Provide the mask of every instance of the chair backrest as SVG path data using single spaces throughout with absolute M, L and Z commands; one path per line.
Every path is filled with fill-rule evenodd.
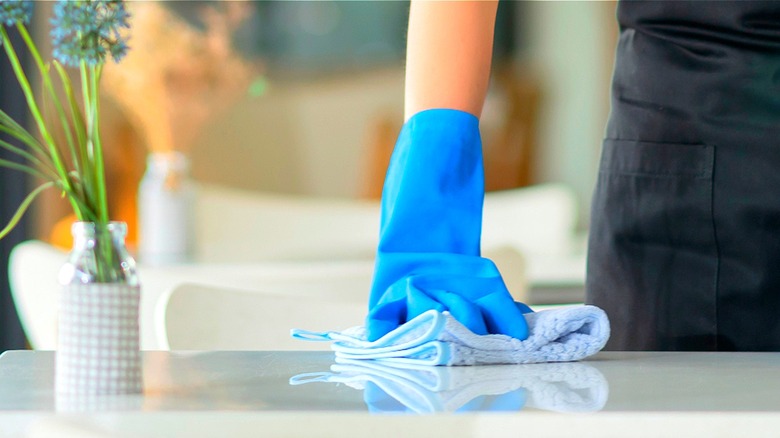
M 225 289 L 195 284 L 183 284 L 174 288 L 164 297 L 160 323 L 167 346 L 172 350 L 328 350 L 329 343 L 307 342 L 292 339 L 289 332 L 293 327 L 317 331 L 340 330 L 362 324 L 366 314 L 366 305 L 364 301 L 333 300 L 324 298 L 283 295 L 233 289 Z
M 178 285 L 195 282 L 215 288 L 252 289 L 261 288 L 282 296 L 312 296 L 322 300 L 353 301 L 365 306 L 374 263 L 370 261 L 325 261 L 302 263 L 262 263 L 228 264 L 200 263 L 172 266 L 138 266 L 142 284 L 141 315 L 141 344 L 143 349 L 163 349 L 157 315 L 164 310 L 163 295 Z M 27 241 L 15 247 L 10 256 L 9 274 L 12 296 L 29 343 L 34 349 L 53 350 L 57 348 L 57 329 L 59 298 L 58 272 L 67 259 L 65 252 L 41 241 Z
M 364 305 L 371 282 L 379 212 L 377 204 L 344 200 L 336 202 L 294 198 L 271 198 L 228 190 L 208 189 L 203 191 L 199 204 L 199 231 L 197 235 L 202 246 L 195 263 L 179 266 L 154 267 L 139 265 L 142 285 L 142 349 L 159 349 L 159 324 L 154 320 L 160 311 L 159 297 L 177 285 L 187 282 L 237 289 L 261 289 L 277 295 L 309 295 L 329 299 L 358 301 Z M 571 190 L 561 185 L 551 184 L 528 188 L 486 194 L 482 241 L 483 254 L 496 262 L 509 288 L 518 300 L 525 301 L 528 278 L 525 272 L 524 255 L 530 268 L 540 255 L 560 256 L 567 253 L 576 218 L 576 204 Z M 11 256 L 9 274 L 14 301 L 30 344 L 37 349 L 55 349 L 57 341 L 58 286 L 57 275 L 67 257 L 66 253 L 42 242 L 30 241 L 17 246 Z
M 371 201 L 321 199 L 252 193 L 206 185 L 199 188 L 197 207 L 197 260 L 204 262 L 242 262 L 336 260 L 364 260 L 373 258 L 378 242 L 379 220 L 379 203 Z M 563 184 L 550 183 L 530 187 L 487 193 L 485 197 L 482 238 L 482 250 L 499 247 L 512 246 L 525 255 L 558 255 L 568 253 L 578 217 L 576 197 L 572 189 Z
M 34 349 L 51 350 L 57 349 L 57 327 L 59 304 L 59 293 L 58 272 L 67 259 L 67 254 L 50 245 L 37 241 L 29 241 L 16 245 L 11 254 L 9 264 L 9 278 L 13 299 L 21 322 L 29 343 Z
M 570 253 L 578 216 L 577 202 L 573 190 L 563 184 L 550 183 L 526 188 L 487 193 L 485 197 L 481 243 L 484 250 L 502 246 L 512 246 L 530 259 L 536 256 L 562 256 Z
M 205 262 L 234 263 L 257 263 L 271 261 L 291 261 L 302 262 L 318 260 L 371 260 L 377 247 L 379 227 L 379 203 L 346 199 L 330 199 L 251 192 L 210 185 L 201 185 L 198 189 L 197 201 L 195 206 L 196 226 L 196 259 Z

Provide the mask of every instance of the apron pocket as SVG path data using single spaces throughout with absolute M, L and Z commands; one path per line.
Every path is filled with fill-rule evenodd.
M 607 310 L 613 327 L 609 348 L 635 350 L 708 350 L 716 348 L 716 310 L 717 252 L 712 210 L 712 182 L 715 151 L 713 146 L 701 144 L 671 144 L 607 139 L 604 143 L 598 181 L 592 204 L 591 226 L 588 256 L 588 301 Z

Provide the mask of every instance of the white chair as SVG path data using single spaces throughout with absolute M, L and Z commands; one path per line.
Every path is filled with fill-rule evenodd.
M 163 306 L 160 299 L 165 292 L 187 282 L 214 287 L 261 291 L 279 296 L 292 294 L 342 300 L 366 300 L 373 269 L 373 255 L 377 244 L 379 209 L 376 203 L 346 200 L 328 200 L 253 193 L 211 186 L 200 186 L 196 206 L 197 237 L 195 262 L 189 264 L 160 267 L 138 265 L 142 286 L 141 315 L 141 345 L 143 349 L 160 349 L 163 345 L 155 327 L 156 315 Z M 576 215 L 576 205 L 571 191 L 564 186 L 551 184 L 542 186 L 486 194 L 483 226 L 482 253 L 496 262 L 510 291 L 521 301 L 527 301 L 528 278 L 525 272 L 534 270 L 535 259 L 561 259 L 569 251 Z M 57 274 L 66 257 L 65 253 L 42 242 L 30 241 L 19 245 L 11 254 L 10 269 L 11 288 L 20 317 L 32 346 L 37 349 L 55 349 L 58 296 Z
M 365 300 L 350 300 L 328 299 L 316 296 L 277 295 L 264 292 L 219 288 L 187 283 L 177 286 L 162 296 L 158 325 L 163 343 L 162 347 L 174 350 L 329 350 L 329 343 L 305 342 L 290 338 L 290 328 L 299 328 L 318 331 L 337 330 L 363 324 L 367 307 Z
M 142 349 L 162 349 L 155 322 L 163 293 L 185 282 L 195 282 L 213 287 L 264 290 L 277 295 L 315 296 L 324 299 L 342 299 L 365 302 L 370 285 L 373 268 L 373 261 L 337 261 L 275 262 L 244 264 L 192 264 L 162 267 L 138 265 L 139 274 L 142 285 L 140 317 Z M 14 300 L 21 320 L 31 346 L 36 349 L 51 350 L 56 349 L 57 333 L 58 291 L 57 275 L 66 258 L 66 253 L 40 241 L 28 241 L 17 246 L 11 254 L 9 279 Z
M 340 330 L 357 325 L 363 325 L 366 314 L 366 304 L 364 300 L 330 299 L 314 296 L 279 295 L 265 292 L 220 288 L 187 283 L 175 287 L 161 296 L 157 324 L 162 349 L 194 351 L 216 350 L 330 350 L 330 342 L 309 342 L 293 339 L 289 331 L 294 328 L 316 331 Z M 568 307 L 572 305 L 533 306 L 536 311 L 554 308 Z
M 148 350 L 165 348 L 164 336 L 160 335 L 161 314 L 165 311 L 167 304 L 165 293 L 184 283 L 193 282 L 214 288 L 227 289 L 231 288 L 258 291 L 264 291 L 265 296 L 303 296 L 317 299 L 359 302 L 365 307 L 373 273 L 373 261 L 336 261 L 274 262 L 243 264 L 196 263 L 185 265 L 161 267 L 139 265 L 139 274 L 142 285 L 140 317 L 141 323 L 141 347 Z M 53 350 L 57 345 L 57 332 L 58 292 L 57 273 L 67 257 L 65 252 L 39 241 L 28 241 L 17 246 L 11 254 L 10 275 L 11 289 L 19 315 L 31 346 L 36 349 Z M 494 257 L 500 269 L 507 272 L 504 277 L 510 291 L 517 292 L 516 299 L 524 300 L 520 293 L 524 292 L 523 259 L 512 249 L 498 248 Z
M 379 224 L 379 204 L 373 201 L 310 198 L 285 195 L 274 195 L 244 191 L 215 186 L 199 186 L 196 209 L 197 226 L 196 259 L 202 262 L 258 262 L 272 260 L 319 260 L 372 258 L 377 247 Z M 483 218 L 482 247 L 486 252 L 501 247 L 511 247 L 521 254 L 531 256 L 538 254 L 560 256 L 569 253 L 578 215 L 576 198 L 572 190 L 563 184 L 545 184 L 526 188 L 486 193 Z
M 19 244 L 12 250 L 9 260 L 9 276 L 10 288 L 19 318 L 29 343 L 35 349 L 52 350 L 56 349 L 57 341 L 57 327 L 59 303 L 59 291 L 58 276 L 59 270 L 66 261 L 66 254 L 52 246 L 42 242 L 30 241 Z

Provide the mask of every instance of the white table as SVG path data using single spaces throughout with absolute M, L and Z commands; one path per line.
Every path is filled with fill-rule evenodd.
M 602 353 L 582 363 L 484 367 L 437 368 L 419 371 L 400 370 L 392 382 L 387 374 L 374 373 L 365 401 L 360 379 L 349 373 L 334 373 L 330 376 L 353 376 L 352 384 L 317 382 L 290 386 L 290 377 L 304 373 L 329 372 L 334 356 L 326 352 L 146 352 L 144 358 L 145 394 L 105 400 L 56 401 L 52 391 L 54 356 L 52 352 L 11 351 L 0 356 L 0 436 L 125 436 L 129 437 L 184 436 L 188 437 L 235 436 L 369 436 L 373 438 L 404 436 L 533 436 L 621 437 L 628 436 L 780 436 L 780 353 Z M 438 383 L 441 391 L 425 390 L 425 383 Z M 393 399 L 386 394 L 400 389 Z M 426 415 L 408 414 L 414 409 Z M 408 384 L 416 379 L 421 385 Z

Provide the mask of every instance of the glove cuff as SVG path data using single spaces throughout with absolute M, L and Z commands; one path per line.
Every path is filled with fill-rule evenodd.
M 478 255 L 481 235 L 482 208 L 484 197 L 484 176 L 481 140 L 479 130 L 479 119 L 470 113 L 451 109 L 432 109 L 418 112 L 406 122 L 400 134 L 393 153 L 384 185 L 379 250 L 390 252 L 441 252 Z

